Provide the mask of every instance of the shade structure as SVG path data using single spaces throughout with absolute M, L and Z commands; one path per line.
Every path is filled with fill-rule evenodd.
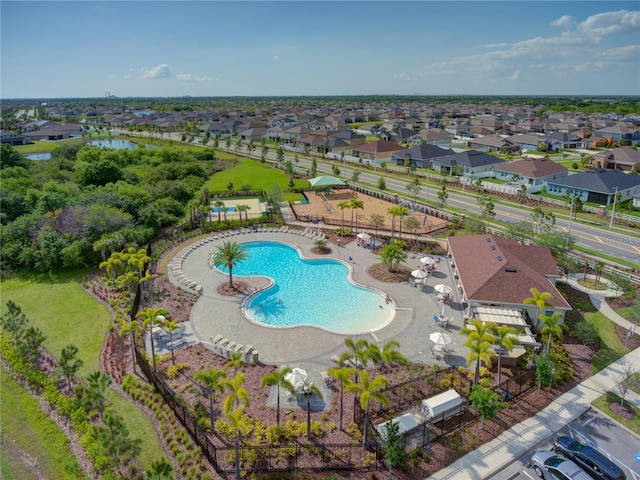
M 430 334 L 430 340 L 436 344 L 437 345 L 447 345 L 451 343 L 451 338 L 448 334 L 440 332 L 435 332 Z
M 429 265 L 430 266 L 437 262 L 436 261 L 433 257 L 427 256 L 420 258 L 420 262 L 425 265 Z
M 426 273 L 428 272 L 418 269 L 417 270 L 413 270 L 411 273 L 412 276 L 416 278 L 426 278 L 428 274 Z
M 367 240 L 371 238 L 371 237 L 368 233 L 364 232 L 362 232 L 357 234 L 357 238 L 361 239 L 362 240 Z
M 296 391 L 298 392 L 302 391 L 306 383 L 308 377 L 307 372 L 303 369 L 297 367 L 292 369 L 292 371 L 285 376 L 285 379 L 291 383 Z
M 447 285 L 443 284 L 438 284 L 433 287 L 436 292 L 443 294 L 449 294 L 452 292 L 452 288 Z
M 312 188 L 317 188 L 335 186 L 344 186 L 345 184 L 343 181 L 335 177 L 326 175 L 322 176 L 315 177 L 309 180 L 309 182 Z

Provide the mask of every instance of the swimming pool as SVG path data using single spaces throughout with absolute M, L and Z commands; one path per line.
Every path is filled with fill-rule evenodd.
M 235 212 L 236 208 L 236 206 L 229 206 L 227 207 L 226 208 L 226 213 L 230 213 Z M 223 212 L 223 209 L 221 208 L 215 207 L 211 210 L 215 213 Z
M 249 256 L 247 260 L 233 269 L 233 276 L 267 276 L 275 282 L 271 287 L 252 296 L 245 304 L 245 313 L 251 320 L 268 326 L 285 327 L 304 325 L 314 326 L 344 334 L 351 334 L 379 329 L 391 321 L 395 312 L 392 304 L 387 304 L 382 293 L 355 285 L 348 280 L 349 268 L 344 263 L 329 259 L 302 259 L 295 248 L 281 242 L 248 242 L 242 244 Z

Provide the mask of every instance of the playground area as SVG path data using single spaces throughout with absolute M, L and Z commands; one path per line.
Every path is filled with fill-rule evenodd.
M 390 230 L 392 225 L 392 216 L 388 213 L 389 209 L 398 204 L 348 189 L 335 189 L 328 191 L 311 191 L 305 192 L 307 203 L 296 203 L 290 206 L 301 221 L 322 222 L 333 225 L 340 225 L 344 214 L 344 227 L 349 227 L 353 218 L 354 227 L 357 219 L 358 226 L 365 228 L 375 228 L 371 222 L 371 217 L 374 213 L 383 217 L 384 223 L 379 228 Z M 407 231 L 404 225 L 408 217 L 414 216 L 420 227 L 414 233 L 424 233 L 447 226 L 446 220 L 419 212 L 407 207 L 408 215 L 404 217 L 402 230 Z M 341 209 L 338 205 L 345 204 L 349 205 L 351 199 L 362 200 L 362 208 L 352 209 L 348 207 Z M 396 218 L 396 229 L 399 229 L 399 219 Z
M 211 200 L 209 215 L 211 221 L 223 220 L 228 219 L 228 220 L 239 219 L 239 216 L 242 212 L 242 218 L 255 218 L 260 217 L 263 213 L 267 211 L 266 204 L 260 202 L 259 198 L 245 198 L 217 200 Z M 242 205 L 248 206 L 248 209 L 244 211 Z

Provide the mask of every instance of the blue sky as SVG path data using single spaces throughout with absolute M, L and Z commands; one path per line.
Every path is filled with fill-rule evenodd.
M 240 96 L 410 94 L 438 95 L 640 95 L 640 3 L 607 1 L 282 1 L 159 1 L 1 1 L 0 6 L 1 21 L 0 98 L 102 97 L 108 91 L 117 96 Z

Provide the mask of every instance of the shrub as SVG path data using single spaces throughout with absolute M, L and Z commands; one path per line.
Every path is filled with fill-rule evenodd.
M 583 319 L 576 323 L 574 327 L 574 332 L 575 337 L 583 343 L 583 345 L 594 345 L 598 343 L 599 339 L 598 330 L 594 325 L 587 321 Z
M 179 373 L 183 370 L 188 368 L 190 364 L 186 363 L 178 363 L 178 364 L 170 366 L 167 371 L 167 378 L 172 379 L 176 378 Z

